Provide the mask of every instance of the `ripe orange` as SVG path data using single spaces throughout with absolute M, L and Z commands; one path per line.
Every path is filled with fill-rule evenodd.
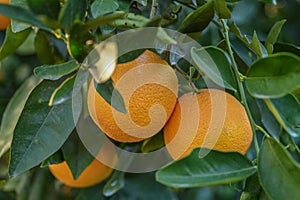
M 99 183 L 108 177 L 113 171 L 112 167 L 117 164 L 117 155 L 113 144 L 109 142 L 103 143 L 99 152 L 97 156 L 84 170 L 76 180 L 74 178 L 70 169 L 66 161 L 64 161 L 58 164 L 52 164 L 48 166 L 50 171 L 54 177 L 66 185 L 70 187 L 78 188 L 82 188 L 92 186 Z M 111 167 L 107 166 L 100 161 L 104 162 Z
M 5 30 L 7 28 L 11 21 L 10 19 L 2 15 L 0 15 L 0 30 Z M 0 3 L 8 4 L 11 2 L 8 0 L 0 0 Z
M 252 139 L 252 129 L 245 109 L 239 101 L 229 94 L 223 91 L 214 89 L 204 89 L 198 94 L 189 93 L 185 94 L 179 98 L 171 117 L 164 129 L 164 140 L 168 151 L 173 159 L 179 159 L 189 154 L 195 147 L 202 147 L 227 152 L 233 151 L 245 154 L 251 145 Z
M 174 70 L 163 60 L 153 52 L 147 50 L 137 58 L 135 60 L 117 65 L 112 77 L 115 86 L 124 99 L 126 109 L 129 114 L 125 114 L 117 111 L 108 104 L 95 89 L 94 80 L 91 81 L 88 92 L 88 106 L 89 112 L 93 120 L 105 134 L 116 141 L 125 142 L 137 142 L 152 136 L 161 130 L 171 115 L 177 100 L 178 86 L 178 81 Z

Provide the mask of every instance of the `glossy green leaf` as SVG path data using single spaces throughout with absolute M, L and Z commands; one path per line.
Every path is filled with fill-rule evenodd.
M 125 184 L 125 180 L 124 179 L 125 172 L 121 171 L 119 171 L 115 170 L 112 175 L 107 182 L 103 188 L 103 195 L 107 197 L 111 196 L 116 193 L 123 188 Z
M 133 0 L 136 2 L 140 4 L 145 7 L 147 6 L 148 0 Z
M 240 181 L 252 175 L 256 172 L 256 169 L 247 158 L 238 153 L 232 152 L 226 153 L 212 150 L 204 158 L 199 158 L 199 148 L 197 148 L 188 156 L 180 160 L 174 162 L 162 168 L 156 172 L 156 180 L 159 182 L 171 187 L 186 188 L 195 187 L 210 186 L 222 184 L 228 184 Z
M 87 0 L 68 0 L 64 5 L 61 10 L 59 14 L 59 21 L 64 27 L 67 33 L 71 31 L 71 29 L 75 23 L 82 22 L 85 16 L 87 8 L 88 5 Z
M 65 141 L 74 128 L 79 116 L 79 112 L 81 109 L 82 104 L 81 96 L 79 96 L 56 106 L 49 107 L 48 102 L 53 91 L 55 89 L 59 86 L 60 82 L 46 81 L 42 81 L 31 93 L 25 105 L 21 115 L 15 128 L 11 149 L 11 153 L 9 169 L 9 176 L 14 177 L 32 168 L 40 163 L 59 149 Z
M 40 167 L 43 167 L 41 168 L 49 166 L 51 164 L 58 164 L 64 161 L 63 155 L 61 149 L 59 150 L 47 158 L 41 163 Z
M 268 108 L 265 103 L 261 100 L 257 99 L 257 104 L 260 110 L 261 116 L 261 121 L 263 125 L 266 129 L 273 137 L 279 141 L 280 135 L 282 131 L 282 128 L 272 113 Z
M 277 53 L 264 58 L 260 59 L 253 63 L 248 72 L 246 81 L 245 81 L 247 89 L 251 95 L 257 98 L 278 98 L 284 96 L 293 90 L 298 86 L 300 78 L 300 58 L 290 53 Z
M 73 75 L 61 83 L 61 85 L 56 88 L 52 94 L 50 99 L 49 102 L 49 106 L 56 105 L 63 103 L 68 100 L 72 98 L 73 94 L 73 90 L 76 78 L 76 75 Z
M 87 151 L 85 147 L 82 143 L 76 131 L 76 129 L 74 129 L 72 133 L 62 147 L 62 150 L 63 156 L 65 160 L 68 164 L 73 175 L 74 179 L 77 179 L 86 167 L 93 161 L 94 157 Z
M 237 87 L 234 77 L 232 69 L 228 60 L 223 50 L 220 49 L 216 47 L 210 46 L 199 49 L 193 48 L 191 50 L 191 54 L 192 58 L 196 65 L 197 70 L 201 73 L 203 73 L 208 77 L 216 84 L 222 87 L 224 87 L 233 91 L 237 91 L 236 87 Z
M 260 182 L 266 193 L 270 199 L 278 200 L 287 199 L 298 199 L 300 195 L 300 178 L 300 167 L 298 163 L 294 160 L 286 149 L 282 145 L 271 138 L 266 138 L 263 142 L 259 152 L 258 163 L 258 173 Z
M 205 29 L 212 20 L 214 16 L 214 10 L 213 1 L 210 1 L 205 4 L 189 14 L 182 22 L 178 29 L 178 31 L 184 33 L 188 33 L 199 32 Z
M 160 132 L 155 135 L 152 137 L 148 139 L 144 140 L 144 141 L 141 147 L 141 151 L 144 153 L 146 153 L 154 151 L 159 149 L 163 147 L 164 146 L 163 133 L 161 130 Z
M 109 0 L 111 1 L 103 0 L 95 0 L 91 5 L 91 11 L 94 18 L 96 18 L 100 16 L 114 11 L 118 9 L 119 5 L 117 1 L 115 0 Z
M 94 83 L 97 91 L 105 100 L 108 103 L 114 108 L 120 112 L 125 113 L 127 112 L 125 106 L 125 104 L 123 98 L 120 93 L 116 90 L 113 83 L 111 79 L 101 84 L 97 84 L 95 81 Z M 113 103 L 112 100 L 112 99 L 114 99 Z
M 282 127 L 291 135 L 295 137 L 300 136 L 300 103 L 293 95 L 289 94 L 281 98 L 266 100 L 265 101 L 269 109 L 273 114 Z
M 12 31 L 16 33 L 24 30 L 30 27 L 30 24 L 24 23 L 20 21 L 12 19 L 11 25 L 12 27 Z M 10 0 L 10 5 L 14 5 L 20 7 L 21 7 L 29 11 L 30 11 L 30 9 L 28 5 L 27 0 Z
M 68 45 L 69 52 L 72 57 L 81 63 L 83 62 L 85 58 L 86 58 L 93 48 L 93 44 L 94 39 L 93 35 L 89 32 L 89 30 L 87 26 L 82 24 L 77 24 L 75 25 L 74 25 L 71 31 L 69 40 Z
M 53 19 L 57 19 L 60 9 L 60 4 L 59 0 L 27 0 L 28 4 L 28 5 L 33 12 L 39 15 L 45 15 Z
M 260 199 L 260 194 L 262 189 L 260 185 L 257 173 L 249 177 L 246 181 L 245 188 L 242 194 L 241 195 L 240 200 L 253 200 Z
M 286 20 L 281 20 L 274 24 L 269 33 L 265 42 L 265 46 L 269 54 L 273 53 L 273 46 L 277 41 L 279 35 L 281 31 L 283 25 L 285 24 Z
M 31 12 L 21 7 L 10 5 L 4 4 L 0 4 L 0 13 L 10 18 L 21 21 L 22 22 L 30 24 L 30 25 L 38 27 L 47 31 L 51 31 L 51 28 L 50 28 L 44 24 Z
M 153 199 L 160 200 L 177 200 L 177 198 L 175 194 L 171 189 L 160 184 L 155 181 L 154 174 L 152 173 L 144 173 L 142 174 L 126 174 L 125 179 L 125 184 L 124 188 L 114 195 L 110 197 L 110 200 L 130 199 L 134 199 L 153 200 Z
M 224 0 L 215 0 L 214 3 L 214 7 L 216 12 L 219 17 L 219 18 L 224 19 L 230 19 L 231 17 L 231 12 L 228 8 L 226 4 L 226 1 Z
M 34 70 L 34 74 L 39 77 L 44 79 L 51 80 L 57 80 L 64 76 L 69 74 L 73 72 L 79 68 L 79 64 L 76 63 L 76 61 L 72 60 L 65 63 L 52 65 L 43 65 L 35 68 Z
M 21 86 L 14 94 L 6 108 L 3 115 L 0 132 L 0 157 L 2 157 L 5 152 L 10 148 L 13 136 L 14 129 L 17 123 L 22 111 L 26 101 L 30 93 L 35 86 L 39 83 L 39 79 L 33 76 L 28 79 L 28 80 L 24 82 Z
M 55 63 L 54 50 L 53 46 L 52 46 L 48 37 L 45 32 L 39 30 L 35 38 L 35 47 L 37 55 L 40 61 L 45 64 L 53 64 Z
M 31 29 L 27 29 L 17 33 L 13 33 L 10 25 L 6 30 L 6 36 L 4 42 L 1 47 L 0 52 L 0 62 L 4 58 L 11 54 L 15 52 L 19 46 L 23 43 L 28 36 L 31 31 Z
M 238 27 L 235 23 L 232 23 L 229 28 L 230 28 L 229 31 L 235 34 L 243 43 L 259 57 L 265 57 L 269 54 L 267 54 L 267 50 L 265 48 L 261 43 L 259 40 L 255 31 L 254 32 L 253 36 L 251 41 L 249 40 L 247 36 L 242 34 Z

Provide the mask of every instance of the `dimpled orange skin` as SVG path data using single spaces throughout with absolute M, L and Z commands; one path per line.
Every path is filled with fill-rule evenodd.
M 11 21 L 10 19 L 5 16 L 1 15 L 0 16 L 0 30 L 5 30 L 9 25 Z M 7 4 L 9 4 L 10 1 L 8 0 L 0 0 L 0 3 Z
M 164 140 L 168 151 L 173 159 L 178 159 L 187 156 L 194 148 L 201 147 L 227 152 L 235 151 L 245 155 L 252 142 L 252 129 L 245 109 L 240 102 L 228 93 L 225 94 L 226 98 L 226 111 L 224 125 L 221 127 L 222 131 L 216 143 L 210 144 L 207 146 L 203 146 L 204 139 L 208 131 L 208 127 L 213 126 L 211 123 L 211 115 L 212 104 L 210 94 L 215 95 L 216 98 L 225 92 L 214 89 L 203 89 L 196 97 L 198 102 L 200 118 L 199 119 L 197 132 L 195 138 L 191 138 L 191 142 L 186 150 L 178 154 L 179 149 L 185 149 L 185 147 L 179 145 L 184 144 L 183 140 L 190 136 L 190 132 L 186 132 L 181 141 L 176 141 L 176 148 L 172 147 L 168 145 L 177 133 L 180 125 L 181 117 L 181 109 L 190 109 L 188 108 L 180 108 L 179 102 L 189 105 L 192 103 L 192 99 L 195 94 L 188 93 L 179 98 L 171 117 L 164 129 Z M 183 125 L 186 126 L 190 126 L 189 123 Z M 189 122 L 190 122 L 196 119 L 190 119 Z M 220 113 L 220 115 L 224 115 L 224 113 Z
M 153 83 L 149 83 L 137 88 L 129 99 L 129 113 L 132 120 L 138 126 L 145 126 L 149 124 L 151 120 L 149 116 L 149 110 L 153 105 L 158 104 L 163 106 L 167 115 L 167 119 L 170 117 L 177 100 L 177 94 L 175 94 L 169 89 L 161 85 Z M 120 129 L 115 120 L 112 109 L 113 109 L 97 92 L 92 79 L 88 92 L 88 104 L 89 112 L 93 120 L 106 135 L 115 140 L 121 142 L 136 142 L 144 140 L 143 136 L 140 138 L 129 135 Z M 123 75 L 123 74 L 136 67 L 141 66 L 144 64 L 155 63 L 164 65 L 166 67 L 170 67 L 167 63 L 154 53 L 146 49 L 146 51 L 134 60 L 126 63 L 118 64 L 111 78 L 116 84 Z M 176 89 L 178 86 L 176 77 L 176 79 Z
M 96 159 L 94 159 L 91 163 L 82 173 L 76 180 L 74 179 L 70 169 L 66 161 L 62 162 L 63 163 L 49 165 L 49 169 L 55 178 L 59 180 L 66 185 L 70 187 L 79 188 L 89 187 L 101 182 L 102 181 L 108 177 L 111 173 L 113 169 L 110 168 L 100 162 Z

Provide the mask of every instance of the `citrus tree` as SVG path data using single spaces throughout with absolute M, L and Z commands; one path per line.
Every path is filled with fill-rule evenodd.
M 299 1 L 251 0 L 53 0 L 1 0 L 0 5 L 0 121 L 0 199 L 209 199 L 299 199 L 300 195 L 300 103 L 300 52 L 298 11 L 300 7 Z

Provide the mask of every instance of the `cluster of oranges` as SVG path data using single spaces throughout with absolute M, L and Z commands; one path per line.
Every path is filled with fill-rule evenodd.
M 141 141 L 154 135 L 162 129 L 164 129 L 164 141 L 168 152 L 173 159 L 179 159 L 187 155 L 196 147 L 203 147 L 226 152 L 233 151 L 245 154 L 252 142 L 252 132 L 249 120 L 244 108 L 240 102 L 227 92 L 215 89 L 202 89 L 199 94 L 187 93 L 177 99 L 178 87 L 178 80 L 174 71 L 168 64 L 152 51 L 147 50 L 137 58 L 129 62 L 118 64 L 111 78 L 124 100 L 127 113 L 122 113 L 116 110 L 108 103 L 104 99 L 97 91 L 93 79 L 90 84 L 87 98 L 89 111 L 93 120 L 97 125 L 107 136 L 116 141 L 128 143 Z M 112 170 L 96 160 L 89 165 L 78 179 L 74 180 L 68 166 L 65 162 L 57 165 L 50 165 L 50 169 L 54 176 L 67 185 L 74 187 L 84 187 L 92 185 L 101 181 L 107 177 Z

